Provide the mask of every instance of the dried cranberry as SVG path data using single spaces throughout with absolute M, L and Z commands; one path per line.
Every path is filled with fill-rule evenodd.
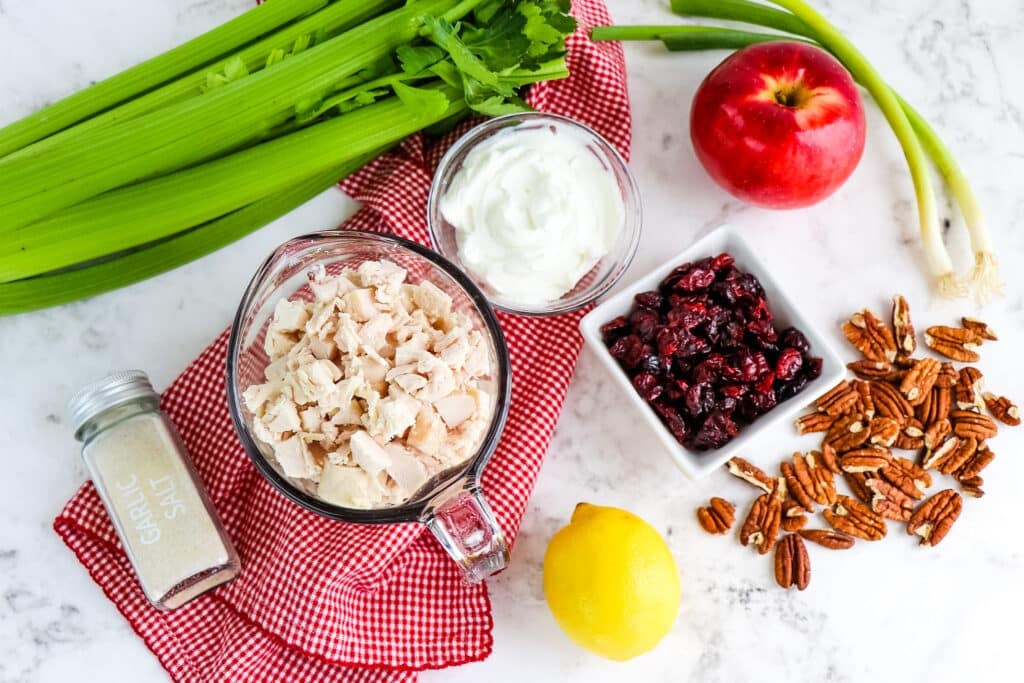
M 745 419 L 750 422 L 774 408 L 777 404 L 777 396 L 775 391 L 770 390 L 766 392 L 756 391 L 751 392 L 744 397 L 740 409 Z
M 704 303 L 692 301 L 686 301 L 670 309 L 666 317 L 670 324 L 677 324 L 688 330 L 689 330 L 705 322 L 708 317 L 707 307 Z
M 740 398 L 748 392 L 750 386 L 739 384 L 727 384 L 719 387 L 719 392 L 722 396 L 735 399 Z
M 700 417 L 712 409 L 715 403 L 715 394 L 712 385 L 708 383 L 698 383 L 689 387 L 686 394 L 685 405 L 687 413 L 693 417 Z
M 648 373 L 640 373 L 633 378 L 633 385 L 642 398 L 646 401 L 651 402 L 658 398 L 662 393 L 664 389 L 659 380 L 655 375 Z
M 743 345 L 745 329 L 743 325 L 738 322 L 732 321 L 727 323 L 719 329 L 717 343 L 724 348 L 729 349 L 734 349 Z
M 820 357 L 805 357 L 803 366 L 804 365 L 802 374 L 810 380 L 816 379 L 821 376 L 823 362 Z
M 714 282 L 715 274 L 708 266 L 700 267 L 696 265 L 679 276 L 673 284 L 673 289 L 686 292 L 697 292 L 702 291 Z
M 747 324 L 746 329 L 754 338 L 760 344 L 771 344 L 777 341 L 777 333 L 771 320 L 753 320 Z
M 699 450 L 718 449 L 738 434 L 738 427 L 729 415 L 721 411 L 715 410 L 708 416 L 694 436 L 692 441 L 693 447 Z
M 725 364 L 725 357 L 717 353 L 712 353 L 694 367 L 692 371 L 692 377 L 695 382 L 716 383 L 720 381 L 722 376 L 722 369 Z
M 676 379 L 669 382 L 666 388 L 665 394 L 671 401 L 684 401 L 689 385 L 684 379 Z
M 655 312 L 659 311 L 664 302 L 663 295 L 656 291 L 649 291 L 636 294 L 634 298 L 637 305 L 643 308 L 651 310 Z
M 786 348 L 780 353 L 776 362 L 776 367 L 775 372 L 778 379 L 786 381 L 793 379 L 801 369 L 803 362 L 803 358 L 800 351 L 794 348 Z
M 609 349 L 612 356 L 628 369 L 633 369 L 638 365 L 642 357 L 644 345 L 639 337 L 631 334 L 621 338 L 614 343 Z
M 689 437 L 689 429 L 685 421 L 675 408 L 654 402 L 653 406 L 660 416 L 674 438 L 681 443 L 688 441 Z
M 735 357 L 732 363 L 723 368 L 723 376 L 732 382 L 753 383 L 771 370 L 766 358 L 760 351 L 752 353 L 748 350 L 741 350 Z
M 679 342 L 676 351 L 676 355 L 683 358 L 692 358 L 700 355 L 706 352 L 709 347 L 708 343 L 704 339 L 691 334 L 677 335 Z
M 657 374 L 667 370 L 667 367 L 662 363 L 662 359 L 655 353 L 646 353 L 642 358 L 639 364 L 639 367 L 642 371 L 650 373 Z
M 725 270 L 734 263 L 734 257 L 727 253 L 721 253 L 712 259 L 710 266 L 716 272 Z
M 680 342 L 678 338 L 677 331 L 672 328 L 667 327 L 663 327 L 657 332 L 656 341 L 659 355 L 668 357 L 672 357 L 675 354 Z
M 643 341 L 650 341 L 654 336 L 660 324 L 659 316 L 655 313 L 649 310 L 643 309 L 637 309 L 632 312 L 629 317 L 629 322 L 632 327 L 633 332 L 639 336 Z
M 625 316 L 619 316 L 601 326 L 600 331 L 607 344 L 610 343 L 622 335 L 627 333 L 630 327 L 628 320 Z
M 784 348 L 793 348 L 804 354 L 808 353 L 810 347 L 809 343 L 804 334 L 795 328 L 789 327 L 780 333 L 780 345 Z
M 781 383 L 776 389 L 776 394 L 780 402 L 794 396 L 802 390 L 810 381 L 806 376 L 800 375 L 790 381 Z
M 738 406 L 739 402 L 737 398 L 727 396 L 719 399 L 716 403 L 715 408 L 717 410 L 727 414 L 732 414 Z

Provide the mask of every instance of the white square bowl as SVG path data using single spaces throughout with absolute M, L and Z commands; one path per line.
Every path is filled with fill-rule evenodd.
M 840 357 L 823 336 L 801 312 L 800 299 L 784 292 L 739 233 L 729 226 L 721 226 L 671 258 L 634 284 L 598 305 L 579 324 L 585 340 L 614 378 L 625 398 L 636 406 L 651 429 L 656 433 L 678 467 L 687 475 L 695 479 L 704 477 L 754 442 L 762 432 L 781 422 L 790 420 L 812 400 L 840 381 L 845 375 L 845 367 Z M 687 449 L 674 438 L 651 407 L 639 396 L 626 373 L 612 356 L 603 342 L 600 326 L 619 316 L 628 315 L 634 306 L 634 295 L 656 289 L 658 285 L 677 265 L 726 252 L 734 256 L 737 268 L 756 276 L 765 290 L 769 307 L 779 330 L 792 326 L 803 332 L 809 342 L 812 354 L 823 358 L 822 373 L 798 394 L 783 402 L 748 425 L 742 426 L 737 437 L 717 450 L 697 451 Z

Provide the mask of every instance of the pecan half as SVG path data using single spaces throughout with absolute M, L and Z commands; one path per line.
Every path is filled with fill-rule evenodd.
M 886 361 L 861 360 L 854 362 L 848 363 L 847 368 L 858 378 L 864 380 L 892 380 L 896 374 L 902 374 L 902 371 L 896 369 L 890 362 Z
M 942 355 L 960 362 L 977 362 L 980 357 L 977 351 L 981 338 L 974 332 L 968 329 L 942 326 L 934 326 L 928 328 L 925 333 L 925 341 L 928 347 Z
M 919 421 L 913 419 L 907 421 L 893 445 L 900 450 L 916 450 L 924 447 L 924 441 L 923 437 L 924 431 L 923 427 Z
M 923 437 L 925 448 L 932 450 L 943 444 L 953 431 L 953 427 L 949 419 L 944 419 L 928 425 L 925 429 Z
M 975 455 L 979 445 L 977 440 L 973 438 L 962 439 L 954 437 L 957 442 L 956 446 L 937 466 L 942 473 L 949 475 L 962 469 Z
M 925 401 L 918 406 L 915 413 L 917 418 L 924 424 L 930 424 L 937 421 L 947 419 L 952 405 L 952 389 L 949 387 L 940 387 L 936 385 L 929 393 Z
M 761 469 L 744 459 L 738 457 L 734 457 L 728 461 L 727 466 L 729 473 L 770 494 L 774 489 L 776 484 L 776 480 L 768 475 Z
M 816 432 L 826 432 L 836 419 L 835 417 L 824 412 L 814 412 L 802 416 L 795 421 L 796 429 L 800 435 Z
M 869 420 L 875 415 L 875 409 L 871 391 L 871 382 L 856 380 L 851 384 L 858 395 L 858 400 L 856 406 L 856 410 L 865 418 Z
M 952 457 L 959 447 L 960 443 L 959 437 L 951 437 L 942 442 L 937 448 L 929 448 L 922 462 L 922 466 L 925 470 L 941 468 L 942 464 Z
M 917 534 L 921 537 L 920 546 L 934 546 L 939 544 L 947 534 L 961 512 L 962 506 L 962 496 L 950 488 L 937 493 L 923 503 L 911 517 L 907 524 L 907 533 L 911 535 Z
M 874 494 L 871 503 L 872 510 L 885 518 L 905 522 L 909 520 L 914 506 L 915 500 L 904 493 L 897 487 L 890 484 L 882 479 L 870 479 L 865 482 L 866 487 Z
M 823 515 L 828 523 L 837 530 L 865 540 L 875 541 L 885 537 L 887 529 L 885 520 L 864 503 L 856 499 L 841 495 L 833 508 L 824 510 Z
M 776 582 L 783 588 L 789 588 L 795 586 L 802 591 L 808 586 L 810 579 L 810 564 L 805 545 L 798 534 L 788 534 L 780 540 L 776 546 L 774 561 Z
M 893 297 L 892 320 L 898 351 L 907 356 L 912 355 L 916 349 L 916 342 L 915 331 L 911 321 L 909 305 L 902 295 L 897 294 Z
M 740 531 L 740 541 L 742 545 L 747 546 L 752 544 L 757 547 L 760 554 L 766 554 L 773 546 L 778 535 L 781 521 L 782 504 L 778 497 L 770 493 L 764 493 L 755 500 L 749 513 Z
M 891 464 L 878 472 L 878 477 L 898 488 L 906 495 L 915 500 L 924 499 L 926 490 L 932 485 L 932 479 L 930 474 L 907 458 L 894 458 Z
M 851 414 L 842 416 L 831 426 L 824 439 L 824 443 L 833 447 L 838 454 L 861 446 L 868 440 L 870 433 L 860 415 Z
M 963 494 L 976 498 L 980 498 L 984 496 L 984 492 L 981 488 L 984 482 L 983 478 L 979 476 L 975 476 L 968 479 L 963 479 L 959 480 Z
M 866 309 L 851 316 L 848 322 L 844 323 L 842 330 L 847 339 L 869 360 L 892 362 L 897 356 L 897 346 L 892 334 L 887 325 L 869 310 Z
M 900 423 L 894 419 L 889 417 L 874 417 L 869 424 L 870 435 L 869 440 L 870 444 L 886 448 L 892 447 L 900 433 Z
M 999 339 L 991 328 L 984 322 L 974 318 L 966 317 L 961 317 L 961 324 L 962 327 L 972 332 L 981 339 L 995 341 Z
M 980 441 L 990 438 L 996 435 L 998 428 L 994 420 L 988 416 L 965 410 L 955 410 L 950 412 L 950 419 L 953 424 L 953 433 L 963 438 L 975 438 Z
M 837 497 L 832 472 L 818 462 L 813 453 L 805 455 L 798 452 L 793 454 L 792 462 L 783 462 L 780 467 L 787 484 L 789 492 L 798 503 L 806 510 L 810 512 L 814 510 L 814 502 L 823 505 L 832 505 Z
M 941 367 L 940 361 L 930 358 L 925 358 L 917 361 L 900 383 L 900 392 L 912 406 L 922 403 L 926 398 L 937 380 Z
M 972 456 L 956 473 L 957 478 L 961 481 L 973 479 L 979 475 L 995 458 L 995 454 L 990 450 L 986 444 L 979 444 L 976 450 Z
M 903 395 L 893 386 L 885 382 L 873 381 L 871 389 L 872 396 L 877 416 L 891 417 L 904 424 L 906 420 L 913 417 L 914 413 L 913 408 Z
M 880 448 L 863 448 L 847 452 L 841 457 L 839 462 L 842 470 L 847 473 L 875 472 L 889 465 L 892 461 L 892 455 L 888 449 Z
M 824 442 L 820 453 L 820 458 L 821 462 L 828 470 L 834 474 L 842 474 L 842 470 L 839 466 L 837 453 L 834 447 Z M 819 457 L 819 451 L 812 451 L 816 458 Z
M 936 386 L 943 388 L 952 388 L 958 383 L 959 373 L 950 361 L 943 361 L 941 367 L 939 375 L 936 381 Z
M 708 506 L 698 508 L 696 513 L 700 525 L 707 533 L 719 535 L 728 532 L 735 520 L 735 507 L 727 501 L 718 497 L 711 497 Z
M 790 499 L 783 503 L 781 522 L 780 526 L 783 531 L 790 532 L 795 532 L 802 528 L 807 524 L 808 518 L 805 510 L 796 500 Z
M 825 529 L 803 529 L 798 532 L 802 537 L 826 548 L 838 550 L 843 550 L 851 548 L 855 543 L 855 538 L 847 534 Z
M 876 473 L 867 472 L 865 473 L 844 473 L 843 477 L 854 496 L 863 502 L 869 504 L 872 498 L 873 494 L 866 486 L 866 481 L 871 478 L 875 477 Z
M 838 416 L 849 411 L 856 403 L 858 399 L 858 395 L 851 385 L 849 381 L 843 380 L 833 387 L 827 392 L 817 399 L 815 406 L 821 411 L 833 416 Z
M 984 405 L 981 389 L 983 382 L 983 375 L 976 367 L 964 367 L 959 372 L 955 393 L 956 407 L 964 411 L 973 408 L 981 410 Z
M 1006 397 L 997 397 L 994 393 L 987 392 L 982 395 L 985 404 L 988 409 L 996 419 L 1005 424 L 1012 426 L 1017 426 L 1021 424 L 1021 419 L 1019 409 L 1011 400 Z

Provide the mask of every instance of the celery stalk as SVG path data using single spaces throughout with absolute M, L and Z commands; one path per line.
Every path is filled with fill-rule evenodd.
M 263 68 L 269 56 L 276 50 L 288 51 L 298 39 L 320 33 L 326 38 L 330 38 L 398 5 L 400 0 L 343 0 L 334 3 L 265 37 L 237 52 L 179 78 L 145 94 L 83 121 L 12 153 L 8 159 L 26 156 L 37 156 L 45 150 L 60 144 L 75 144 L 74 139 L 89 131 L 124 122 L 170 105 L 202 94 L 207 83 L 208 74 L 222 72 L 231 61 L 239 60 L 251 74 Z
M 8 154 L 129 99 L 214 60 L 285 24 L 325 6 L 329 0 L 271 0 L 220 26 L 180 46 L 78 92 L 0 130 L 0 158 Z
M 386 150 L 381 148 L 336 168 L 312 177 L 213 221 L 126 253 L 113 255 L 100 261 L 59 272 L 7 283 L 0 283 L 0 316 L 26 312 L 90 297 L 152 277 L 204 256 L 247 235 L 311 199 L 338 179 L 350 174 Z
M 467 110 L 461 94 L 445 87 L 438 91 L 448 95 L 448 105 L 428 114 L 394 97 L 228 156 L 163 177 L 113 191 L 77 205 L 23 229 L 0 235 L 0 283 L 20 280 L 150 242 L 220 216 L 286 188 L 309 176 L 321 174 L 377 148 L 388 146 L 425 127 Z
M 671 51 L 698 51 L 714 49 L 737 49 L 758 43 L 792 39 L 787 36 L 704 26 L 599 26 L 592 29 L 591 40 L 599 41 L 660 40 Z
M 254 141 L 262 127 L 268 129 L 290 118 L 299 102 L 327 93 L 333 84 L 388 57 L 395 49 L 417 37 L 424 15 L 439 15 L 456 4 L 454 0 L 419 0 L 397 10 L 380 16 L 274 66 L 191 99 L 163 108 L 122 125 L 93 131 L 76 144 L 43 151 L 38 157 L 0 160 L 0 187 L 5 188 L 0 203 L 0 233 L 18 228 L 115 187 L 163 174 L 210 158 Z

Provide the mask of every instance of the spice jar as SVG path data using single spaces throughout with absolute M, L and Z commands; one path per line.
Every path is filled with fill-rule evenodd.
M 204 592 L 233 579 L 240 571 L 239 559 L 220 522 L 173 424 L 159 409 L 159 398 L 144 371 L 126 371 L 113 374 L 81 389 L 67 404 L 76 438 L 82 442 L 82 457 L 148 600 L 158 608 L 167 610 L 176 608 Z

